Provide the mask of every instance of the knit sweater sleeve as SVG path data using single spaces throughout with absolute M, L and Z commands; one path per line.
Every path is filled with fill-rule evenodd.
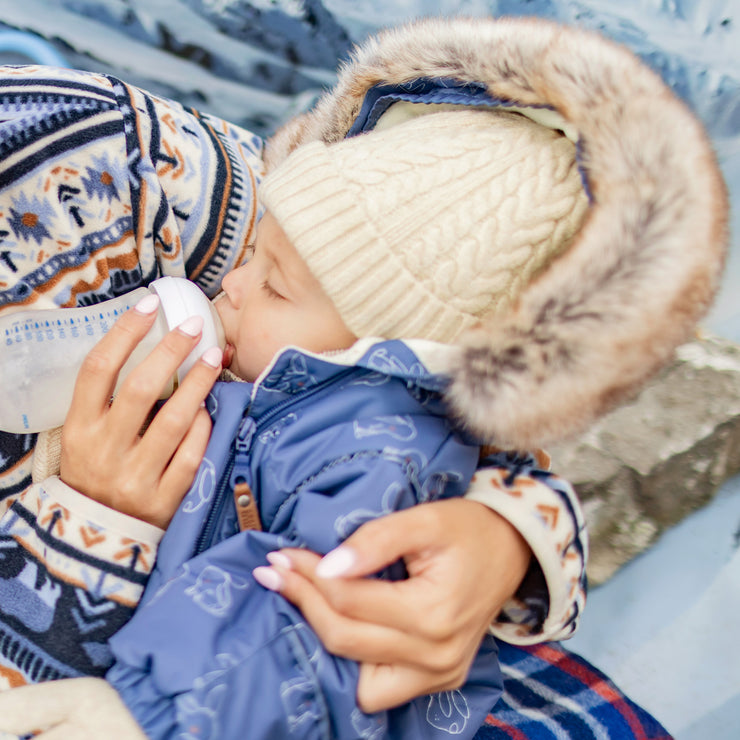
M 549 460 L 545 453 L 529 454 L 494 452 L 483 461 L 469 487 L 466 498 L 484 503 L 509 521 L 527 541 L 533 552 L 532 563 L 518 591 L 504 606 L 490 630 L 496 637 L 510 643 L 524 645 L 570 637 L 576 631 L 586 596 L 586 581 L 585 568 L 588 552 L 588 543 L 583 514 L 575 492 L 569 483 L 549 471 Z
M 137 605 L 153 565 L 162 530 L 146 523 L 111 510 L 71 489 L 55 476 L 40 483 L 34 484 L 18 495 L 4 498 L 0 513 L 0 689 L 45 680 L 86 675 L 103 675 L 112 660 L 107 640 L 128 621 Z
M 253 238 L 259 212 L 256 189 L 263 172 L 261 137 L 218 118 L 146 92 L 105 74 L 30 65 L 0 71 L 0 105 L 4 109 L 0 193 L 0 230 L 4 235 L 5 259 L 0 259 L 0 313 L 31 309 L 53 309 L 99 303 L 146 284 L 163 275 L 192 278 L 209 296 L 217 293 L 223 275 L 242 261 Z M 0 513 L 30 484 L 35 434 L 16 434 L 0 430 Z
M 126 150 L 128 162 L 136 162 L 136 176 L 129 179 L 131 205 L 138 249 L 139 268 L 147 281 L 159 275 L 187 276 L 212 297 L 218 292 L 223 276 L 243 262 L 254 237 L 259 214 L 259 204 L 256 193 L 265 168 L 262 159 L 263 141 L 258 135 L 216 117 L 151 94 L 114 78 L 108 78 L 123 118 Z

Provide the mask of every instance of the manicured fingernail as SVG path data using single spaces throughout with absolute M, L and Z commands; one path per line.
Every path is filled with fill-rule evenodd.
M 135 311 L 141 314 L 146 315 L 152 314 L 158 309 L 159 303 L 159 297 L 155 294 L 151 293 L 139 300 L 134 307 Z
M 280 567 L 287 570 L 292 570 L 292 562 L 288 556 L 280 552 L 273 552 L 267 553 L 266 558 L 272 565 Z
M 222 351 L 218 346 L 214 346 L 205 351 L 201 357 L 204 363 L 214 368 L 219 368 L 221 365 L 223 355 Z
M 355 563 L 357 558 L 355 551 L 348 547 L 341 546 L 326 554 L 319 563 L 316 568 L 316 575 L 322 578 L 332 578 L 341 576 L 347 573 Z
M 252 574 L 256 581 L 265 588 L 272 591 L 279 592 L 283 585 L 283 579 L 277 571 L 269 567 L 261 566 L 253 569 Z
M 189 336 L 195 337 L 195 336 L 199 335 L 203 327 L 203 317 L 196 315 L 190 317 L 178 326 L 179 331 Z

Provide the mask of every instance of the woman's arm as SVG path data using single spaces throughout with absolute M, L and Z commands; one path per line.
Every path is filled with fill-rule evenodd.
M 0 261 L 0 312 L 101 302 L 166 274 L 191 278 L 210 294 L 217 292 L 222 276 L 245 257 L 246 246 L 253 241 L 258 211 L 256 188 L 263 172 L 262 139 L 251 132 L 217 118 L 154 95 L 109 76 L 89 72 L 28 66 L 0 74 L 0 98 L 13 101 L 15 126 L 34 132 L 32 137 L 16 137 L 9 145 L 18 161 L 33 162 L 33 167 L 17 167 L 7 172 L 0 186 L 0 229 L 10 230 L 17 206 L 42 180 L 50 189 L 34 232 L 54 247 L 39 250 L 36 238 L 18 240 L 12 260 Z M 37 435 L 0 432 L 0 515 L 31 482 L 31 460 Z M 39 160 L 38 152 L 57 152 L 53 157 Z
M 177 391 L 155 417 L 142 437 L 138 435 L 166 380 L 197 343 L 200 334 L 176 330 L 167 335 L 151 355 L 132 372 L 113 402 L 109 402 L 119 369 L 151 325 L 155 315 L 138 308 L 122 316 L 83 364 L 63 434 L 61 478 L 51 477 L 11 499 L 0 522 L 0 629 L 26 648 L 0 657 L 8 685 L 81 675 L 103 675 L 111 660 L 108 639 L 128 621 L 140 598 L 152 567 L 161 534 L 188 488 L 209 438 L 210 421 L 201 404 L 219 373 L 220 363 L 198 362 Z
M 540 522 L 529 526 L 526 540 L 508 518 L 471 498 L 429 504 L 364 525 L 344 545 L 322 560 L 307 551 L 287 550 L 273 555 L 271 586 L 299 606 L 320 636 L 337 653 L 363 662 L 359 697 L 364 708 L 378 709 L 426 692 L 457 687 L 464 680 L 481 637 L 493 622 L 495 632 L 508 631 L 522 634 L 527 642 L 547 639 L 542 630 L 569 631 L 583 599 L 585 539 L 580 510 L 569 486 L 537 467 L 535 458 L 510 455 L 488 460 L 489 466 L 478 471 L 468 497 L 489 496 L 491 476 L 497 481 L 498 496 L 524 503 L 500 508 L 516 512 L 518 520 Z M 387 584 L 363 577 L 402 557 L 412 577 L 401 583 Z M 551 609 L 547 596 L 549 583 L 565 582 L 570 576 L 573 580 L 554 618 L 548 619 Z M 536 552 L 552 553 L 541 568 L 528 542 L 535 542 Z M 553 520 L 565 522 L 562 528 L 545 526 Z M 528 495 L 529 488 L 543 496 L 543 501 Z M 543 587 L 543 573 L 548 572 L 547 586 Z
M 586 567 L 588 544 L 584 517 L 575 492 L 568 482 L 549 471 L 550 459 L 541 450 L 534 454 L 500 451 L 489 454 L 469 487 L 466 497 L 484 504 L 504 518 L 525 540 L 531 549 L 533 556 L 528 572 L 516 591 L 505 603 L 492 626 L 492 632 L 498 638 L 514 644 L 531 644 L 570 637 L 576 631 L 586 596 Z
M 130 618 L 140 599 L 152 568 L 162 530 L 147 523 L 110 510 L 67 487 L 56 476 L 30 487 L 14 500 L 0 521 L 0 631 L 4 636 L 0 657 L 0 690 L 27 683 L 81 675 L 103 675 L 110 661 L 107 641 Z

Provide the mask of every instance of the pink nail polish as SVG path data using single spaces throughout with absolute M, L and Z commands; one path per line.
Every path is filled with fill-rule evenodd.
M 277 571 L 269 567 L 261 566 L 253 569 L 252 574 L 256 581 L 265 588 L 272 591 L 279 592 L 283 585 L 283 579 Z
M 144 315 L 148 315 L 153 313 L 159 308 L 159 297 L 153 293 L 148 294 L 150 295 L 145 296 L 137 302 L 134 308 L 137 313 Z
M 210 348 L 204 352 L 201 358 L 203 362 L 211 367 L 216 368 L 222 367 L 221 366 L 223 354 L 221 349 L 217 346 Z
M 340 546 L 327 554 L 319 563 L 316 568 L 316 575 L 322 578 L 333 578 L 345 575 L 355 563 L 357 558 L 354 550 L 349 547 Z
M 178 330 L 184 334 L 194 337 L 201 333 L 203 326 L 203 317 L 195 315 L 197 316 L 192 316 L 187 319 L 178 326 Z
M 292 570 L 292 562 L 288 556 L 280 552 L 275 551 L 273 552 L 267 553 L 266 558 L 272 565 L 280 567 L 287 570 Z

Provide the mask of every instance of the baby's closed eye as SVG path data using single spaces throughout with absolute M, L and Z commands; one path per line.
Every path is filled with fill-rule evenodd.
M 280 293 L 271 285 L 267 279 L 263 281 L 261 288 L 267 293 L 268 297 L 280 300 L 286 300 L 284 296 Z

